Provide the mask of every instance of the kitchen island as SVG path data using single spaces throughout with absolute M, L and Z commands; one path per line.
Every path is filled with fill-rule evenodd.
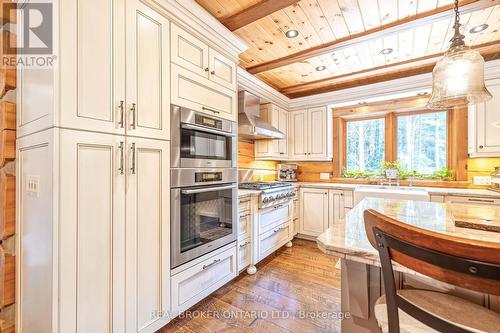
M 500 243 L 500 233 L 461 228 L 455 226 L 452 213 L 459 211 L 461 216 L 476 216 L 485 210 L 485 206 L 466 204 L 452 204 L 417 201 L 381 199 L 377 198 L 366 198 L 357 205 L 346 215 L 345 219 L 333 225 L 317 238 L 318 247 L 325 253 L 340 257 L 342 262 L 341 295 L 341 308 L 344 313 L 350 312 L 350 316 L 342 322 L 342 333 L 357 332 L 378 332 L 378 328 L 373 312 L 374 305 L 379 296 L 383 294 L 383 285 L 378 252 L 369 242 L 365 232 L 363 213 L 366 209 L 372 209 L 405 223 L 425 229 L 449 235 L 466 238 Z M 480 304 L 500 313 L 500 297 L 481 294 L 463 289 L 433 280 L 418 273 L 396 264 L 394 267 L 396 280 L 399 288 L 427 288 L 447 292 Z

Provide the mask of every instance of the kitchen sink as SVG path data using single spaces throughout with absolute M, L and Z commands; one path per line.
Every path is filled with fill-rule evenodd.
M 420 188 L 408 187 L 384 186 L 362 186 L 357 188 L 354 192 L 354 200 L 355 204 L 359 203 L 363 199 L 369 197 L 377 198 L 394 199 L 406 200 L 425 201 L 430 201 L 430 197 L 429 193 L 425 190 Z

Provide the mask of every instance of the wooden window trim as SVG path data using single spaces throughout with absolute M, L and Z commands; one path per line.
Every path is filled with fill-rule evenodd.
M 397 120 L 399 116 L 406 116 L 430 113 L 446 112 L 447 136 L 447 167 L 455 172 L 455 180 L 460 181 L 467 181 L 467 175 L 468 143 L 467 132 L 468 121 L 467 116 L 467 108 L 456 108 L 443 111 L 426 109 L 411 111 L 395 111 L 389 112 L 384 115 L 378 115 L 355 118 L 346 118 L 334 115 L 334 121 L 337 125 L 335 128 L 342 131 L 340 135 L 334 135 L 334 147 L 336 147 L 341 151 L 341 155 L 333 160 L 334 165 L 334 170 L 338 170 L 336 176 L 340 178 L 342 170 L 346 169 L 347 151 L 346 143 L 347 141 L 347 123 L 357 121 L 378 119 L 385 118 L 385 153 L 384 160 L 392 162 L 397 161 Z

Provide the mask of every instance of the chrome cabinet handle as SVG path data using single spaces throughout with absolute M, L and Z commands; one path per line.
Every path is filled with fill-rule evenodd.
M 203 266 L 203 270 L 205 270 L 216 264 L 221 261 L 221 259 L 218 259 L 214 260 L 211 264 L 205 265 Z
M 119 169 L 118 169 L 121 175 L 125 174 L 124 173 L 124 143 L 122 140 L 119 145 L 120 153 L 120 165 Z
M 246 217 L 250 216 L 250 213 L 245 214 L 238 217 L 241 219 L 242 219 Z
M 136 143 L 132 143 L 131 147 L 132 155 L 132 165 L 131 170 L 130 168 L 132 174 L 136 174 Z
M 274 230 L 273 232 L 276 233 L 280 231 L 285 229 L 285 227 L 281 227 L 279 228 Z
M 132 111 L 132 120 L 131 127 L 132 129 L 136 129 L 136 103 L 132 103 L 132 106 L 130 110 Z
M 120 111 L 120 120 L 119 122 L 120 128 L 124 128 L 124 101 L 122 100 L 121 99 L 119 107 Z
M 250 241 L 248 241 L 242 244 L 240 244 L 239 248 L 242 248 L 250 244 Z
M 203 105 L 202 110 L 207 111 L 208 111 L 212 112 L 216 114 L 220 114 L 220 111 L 215 110 L 204 106 Z

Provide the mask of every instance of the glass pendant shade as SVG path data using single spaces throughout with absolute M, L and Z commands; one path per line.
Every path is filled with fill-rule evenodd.
M 432 94 L 427 105 L 432 109 L 444 109 L 471 104 L 475 104 L 492 98 L 491 93 L 487 90 L 484 80 L 484 60 L 480 53 L 463 44 L 452 48 L 445 53 L 444 57 L 438 61 L 433 71 L 433 87 Z

